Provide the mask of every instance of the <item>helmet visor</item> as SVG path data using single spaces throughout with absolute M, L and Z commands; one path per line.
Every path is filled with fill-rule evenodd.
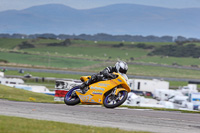
M 119 72 L 122 73 L 126 74 L 127 72 L 127 70 L 122 68 L 121 69 L 120 67 Z

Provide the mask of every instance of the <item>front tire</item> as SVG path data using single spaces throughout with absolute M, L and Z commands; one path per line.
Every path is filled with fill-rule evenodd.
M 126 91 L 120 91 L 117 96 L 111 94 L 114 94 L 112 93 L 108 94 L 105 98 L 103 102 L 104 106 L 107 108 L 114 108 L 119 106 L 124 103 L 128 96 L 128 92 Z
M 74 88 L 70 89 L 66 95 L 65 94 L 64 101 L 66 105 L 75 105 L 81 102 L 80 101 L 80 100 L 78 96 L 76 95 L 75 90 L 78 90 L 79 88 L 79 86 L 75 86 Z

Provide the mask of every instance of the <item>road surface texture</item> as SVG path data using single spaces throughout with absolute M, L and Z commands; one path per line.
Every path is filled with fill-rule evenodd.
M 63 122 L 79 124 L 85 125 L 89 125 L 103 127 L 109 127 L 118 128 L 126 130 L 143 131 L 147 131 L 159 133 L 200 133 L 200 114 L 195 114 L 175 112 L 163 111 L 145 110 L 141 110 L 122 108 L 108 109 L 99 105 L 85 105 L 67 106 L 64 104 L 35 103 L 31 102 L 21 102 L 2 100 L 0 98 L 0 115 L 16 116 L 21 117 L 37 119 L 42 120 L 47 120 Z

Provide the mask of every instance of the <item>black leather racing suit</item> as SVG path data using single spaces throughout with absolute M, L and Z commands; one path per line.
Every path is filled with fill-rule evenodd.
M 116 72 L 117 72 L 116 68 L 111 66 L 108 66 L 110 67 L 106 67 L 103 71 L 100 71 L 99 73 L 91 75 L 91 78 L 87 81 L 83 83 L 80 87 L 80 89 L 84 89 L 84 87 L 89 86 L 89 85 L 99 81 L 101 81 L 105 78 L 107 78 L 112 77 L 111 73 Z

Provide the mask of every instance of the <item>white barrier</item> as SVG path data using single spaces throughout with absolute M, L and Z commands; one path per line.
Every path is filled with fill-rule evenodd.
M 76 80 L 58 80 L 56 81 L 55 90 L 55 94 L 54 101 L 64 101 L 64 97 L 70 89 L 81 84 L 83 82 Z

